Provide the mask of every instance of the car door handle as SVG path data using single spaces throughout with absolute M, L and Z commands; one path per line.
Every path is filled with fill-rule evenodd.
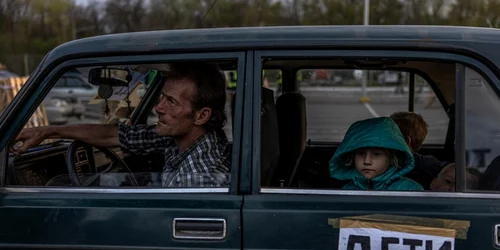
M 173 221 L 173 239 L 194 239 L 209 240 L 207 239 L 216 240 L 220 240 L 225 238 L 227 229 L 226 224 L 226 220 L 217 218 L 175 218 Z
M 500 247 L 500 224 L 496 224 L 494 227 L 494 243 L 496 247 Z

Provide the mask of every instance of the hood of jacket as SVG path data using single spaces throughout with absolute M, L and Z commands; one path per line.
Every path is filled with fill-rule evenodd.
M 352 180 L 354 185 L 360 189 L 365 189 L 386 190 L 393 182 L 411 171 L 415 167 L 414 158 L 397 125 L 391 118 L 385 117 L 379 117 L 358 121 L 350 126 L 342 142 L 331 159 L 329 164 L 331 177 L 341 180 Z M 400 159 L 400 168 L 392 166 L 382 174 L 368 181 L 359 173 L 353 165 L 350 166 L 345 163 L 347 154 L 352 152 L 357 149 L 367 147 L 375 147 L 391 149 L 397 151 L 398 159 Z

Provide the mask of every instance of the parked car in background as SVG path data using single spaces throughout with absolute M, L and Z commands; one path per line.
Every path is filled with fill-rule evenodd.
M 52 98 L 48 99 L 44 99 L 44 102 L 43 102 L 45 109 L 49 125 L 59 125 L 68 123 L 68 117 L 72 114 L 73 110 L 73 107 L 66 101 L 61 99 L 55 98 Z
M 41 103 L 43 103 L 47 117 L 47 118 L 49 125 L 60 125 L 67 124 L 69 120 L 68 121 L 68 117 L 72 112 L 72 107 L 66 101 L 59 99 L 46 99 Z M 2 115 L 3 111 L 0 111 L 0 116 Z
M 59 125 L 68 123 L 68 117 L 74 113 L 74 108 L 77 112 L 83 112 L 84 109 L 78 107 L 79 105 L 72 106 L 65 100 L 61 98 L 53 97 L 55 98 L 50 98 L 44 99 L 43 103 L 49 124 L 52 125 Z M 0 69 L 0 79 L 11 78 L 16 78 L 20 76 L 7 70 L 3 68 L 4 69 Z
M 377 75 L 377 80 L 380 85 L 396 85 L 402 80 L 401 75 L 402 74 L 396 71 L 382 71 L 381 73 Z
M 53 89 L 50 91 L 49 96 L 56 98 L 63 99 L 67 101 L 72 107 L 72 111 L 71 115 L 77 117 L 81 120 L 86 114 L 95 113 L 99 113 L 99 109 L 100 105 L 89 105 L 90 100 L 92 100 L 97 94 L 97 87 L 90 84 L 87 80 L 86 76 L 77 70 L 71 70 L 64 74 L 57 82 Z

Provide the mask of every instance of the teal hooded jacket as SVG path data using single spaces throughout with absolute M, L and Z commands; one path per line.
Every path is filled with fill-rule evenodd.
M 342 189 L 369 190 L 383 190 L 400 191 L 423 190 L 422 186 L 416 182 L 403 176 L 412 170 L 415 164 L 414 158 L 397 125 L 391 118 L 385 117 L 381 117 L 358 121 L 350 126 L 342 142 L 331 159 L 329 164 L 331 177 L 340 180 L 351 180 L 351 182 L 345 185 Z M 354 165 L 346 165 L 345 155 L 355 150 L 366 147 L 376 147 L 396 150 L 400 152 L 400 168 L 393 166 L 389 167 L 385 172 L 369 181 L 364 178 L 356 169 Z

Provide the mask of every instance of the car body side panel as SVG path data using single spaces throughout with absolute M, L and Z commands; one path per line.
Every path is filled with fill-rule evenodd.
M 476 199 L 424 197 L 372 196 L 349 195 L 278 194 L 261 194 L 263 195 L 246 196 L 243 218 L 244 232 L 244 249 L 338 249 L 339 239 L 339 229 L 329 225 L 328 220 L 348 216 L 357 216 L 377 214 L 394 215 L 400 215 L 425 218 L 431 218 L 470 221 L 470 226 L 465 240 L 459 239 L 455 241 L 455 249 L 459 250 L 478 249 L 494 249 L 492 240 L 494 223 L 500 223 L 500 199 Z
M 6 195 L 2 193 L 0 213 L 2 220 L 0 227 L 0 248 L 10 246 L 18 246 L 22 245 L 34 247 L 55 246 L 81 247 L 85 246 L 116 247 L 156 247 L 172 249 L 190 248 L 203 249 L 240 249 L 240 216 L 241 196 L 228 195 L 227 193 L 213 194 L 140 194 L 120 193 L 116 194 L 104 193 L 10 193 Z M 224 240 L 184 240 L 172 239 L 173 218 L 212 218 L 225 219 L 227 223 L 227 234 Z

